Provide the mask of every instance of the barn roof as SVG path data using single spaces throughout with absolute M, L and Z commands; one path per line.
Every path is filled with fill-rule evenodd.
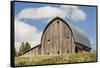
M 87 47 L 91 48 L 90 42 L 89 39 L 84 31 L 80 29 L 80 28 L 73 25 L 69 23 L 68 23 L 72 30 L 74 37 L 75 42 L 85 45 Z
M 31 48 L 20 54 L 17 56 L 20 56 L 36 48 L 42 45 L 39 44 Z
M 78 27 L 70 23 L 69 21 L 65 22 L 62 18 L 57 17 L 55 18 L 49 22 L 43 33 L 44 33 L 46 29 L 53 21 L 58 20 L 62 21 L 63 22 L 69 26 L 69 27 L 72 31 L 74 38 L 74 42 L 82 44 L 87 47 L 90 48 L 91 48 L 90 42 L 88 37 L 87 36 L 85 32 Z

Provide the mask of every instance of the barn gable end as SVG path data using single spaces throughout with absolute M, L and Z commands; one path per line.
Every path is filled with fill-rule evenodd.
M 50 54 L 61 54 L 74 53 L 75 52 L 74 49 L 75 51 L 75 46 L 73 36 L 72 31 L 69 25 L 63 21 L 63 20 L 58 17 L 57 17 L 50 22 L 49 23 L 45 29 L 42 35 L 41 42 L 41 54 L 47 54 L 45 55 Z

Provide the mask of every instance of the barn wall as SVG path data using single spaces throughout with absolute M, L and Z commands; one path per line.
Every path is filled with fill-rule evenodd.
M 40 46 L 39 46 L 37 47 L 36 47 L 33 49 L 22 55 L 23 56 L 32 56 L 35 55 L 33 56 L 40 55 Z
M 45 55 L 52 54 L 64 54 L 71 53 L 75 52 L 75 47 L 73 38 L 71 30 L 69 28 L 66 24 L 59 20 L 56 20 L 52 22 L 47 28 L 43 35 L 41 43 L 41 54 L 45 54 L 43 55 L 47 54 Z
M 76 47 L 77 47 L 77 51 L 80 52 L 86 51 L 90 51 L 91 49 L 87 47 L 84 47 L 86 46 L 78 43 L 75 43 Z

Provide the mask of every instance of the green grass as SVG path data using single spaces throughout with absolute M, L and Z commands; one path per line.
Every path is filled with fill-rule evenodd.
M 27 57 L 29 56 L 23 57 L 15 57 L 15 66 L 19 66 L 30 65 L 37 65 L 50 64 L 55 64 L 64 63 L 68 63 L 81 62 L 92 62 L 96 61 L 96 53 L 92 52 L 84 52 L 82 53 L 73 54 L 59 55 L 46 55 L 42 56 L 44 55 L 40 56 L 35 56 Z

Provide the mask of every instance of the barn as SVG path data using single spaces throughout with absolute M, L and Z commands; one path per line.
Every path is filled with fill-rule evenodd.
M 63 18 L 57 17 L 55 18 L 48 23 L 43 32 L 41 39 L 41 43 L 38 45 L 28 50 L 22 54 L 21 53 L 21 57 L 23 54 L 23 56 L 30 55 L 44 55 L 59 54 L 65 54 L 72 53 L 76 53 L 84 51 L 90 51 L 91 49 L 91 47 L 89 39 L 86 34 L 86 33 L 76 26 L 72 24 L 68 21 L 67 22 L 62 19 Z

